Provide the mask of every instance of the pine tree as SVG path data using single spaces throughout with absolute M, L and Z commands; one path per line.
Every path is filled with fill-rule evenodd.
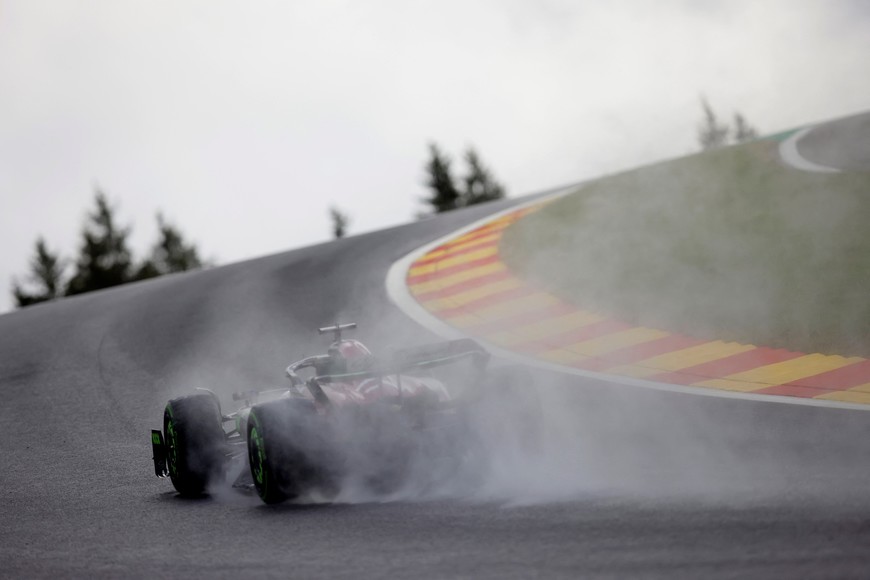
M 46 244 L 44 239 L 40 237 L 36 243 L 36 253 L 30 262 L 31 272 L 27 279 L 37 290 L 33 293 L 27 292 L 17 281 L 13 281 L 13 294 L 18 308 L 62 297 L 63 274 L 65 267 L 58 254 L 51 253 Z
M 113 209 L 109 204 L 104 193 L 98 190 L 95 195 L 96 208 L 94 212 L 88 215 L 88 221 L 82 232 L 82 241 L 75 267 L 76 271 L 66 288 L 66 295 L 74 295 L 123 284 L 130 280 L 132 258 L 127 243 L 130 229 L 117 227 Z
M 154 261 L 150 258 L 146 258 L 140 263 L 132 277 L 134 281 L 139 281 L 159 277 L 165 273 L 160 271 Z
M 432 195 L 423 201 L 431 205 L 434 213 L 440 213 L 455 209 L 460 206 L 461 197 L 452 177 L 450 166 L 451 162 L 448 156 L 442 153 L 435 143 L 429 143 L 430 158 L 426 166 L 427 179 L 426 184 L 431 191 Z
M 758 134 L 757 130 L 748 123 L 741 113 L 736 112 L 734 118 L 734 138 L 737 143 L 741 143 L 753 140 L 757 138 Z
M 346 235 L 350 220 L 349 216 L 334 206 L 329 209 L 332 226 L 333 235 L 337 239 L 343 238 Z
M 724 146 L 727 142 L 730 130 L 727 124 L 720 124 L 708 101 L 702 97 L 701 102 L 704 113 L 704 118 L 698 129 L 698 139 L 699 143 L 704 150 L 712 149 Z
M 162 214 L 158 213 L 157 218 L 159 237 L 158 241 L 152 249 L 150 257 L 142 262 L 138 268 L 134 277 L 137 280 L 151 278 L 166 274 L 187 271 L 200 268 L 204 265 L 194 244 L 185 242 L 183 235 L 178 228 L 166 221 Z
M 466 206 L 504 198 L 505 194 L 504 188 L 494 180 L 490 171 L 482 165 L 478 154 L 473 148 L 469 148 L 466 153 L 465 158 L 469 170 L 463 180 L 465 189 L 462 193 L 462 205 Z
M 160 235 L 160 239 L 153 252 L 153 258 L 159 271 L 166 273 L 182 272 L 200 268 L 204 265 L 194 244 L 186 243 L 179 229 L 166 221 L 162 215 L 158 214 L 157 218 Z

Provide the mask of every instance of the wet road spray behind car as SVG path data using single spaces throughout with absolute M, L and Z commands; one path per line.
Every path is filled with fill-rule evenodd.
M 525 370 L 515 367 L 488 369 L 489 353 L 473 340 L 461 339 L 396 350 L 383 358 L 376 357 L 359 341 L 342 338 L 342 332 L 356 328 L 354 323 L 320 328 L 320 334 L 332 332 L 335 337 L 326 354 L 304 358 L 286 367 L 289 386 L 277 389 L 243 391 L 232 396 L 243 405 L 233 413 L 223 414 L 218 396 L 205 389 L 167 402 L 162 430 L 152 430 L 152 446 L 156 476 L 169 478 L 181 496 L 199 496 L 221 486 L 255 490 L 264 503 L 272 504 L 302 497 L 334 498 L 346 485 L 361 486 L 377 494 L 390 494 L 412 480 L 416 486 L 473 486 L 488 465 L 483 440 L 494 436 L 524 452 L 534 453 L 541 426 L 540 403 Z

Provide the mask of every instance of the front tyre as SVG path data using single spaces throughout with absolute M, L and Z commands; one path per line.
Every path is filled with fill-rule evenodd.
M 169 474 L 174 487 L 182 496 L 195 497 L 203 494 L 210 482 L 218 480 L 223 474 L 226 454 L 226 436 L 222 426 L 221 414 L 218 405 L 213 396 L 207 393 L 199 393 L 170 400 L 164 411 L 164 437 L 167 449 L 167 461 Z

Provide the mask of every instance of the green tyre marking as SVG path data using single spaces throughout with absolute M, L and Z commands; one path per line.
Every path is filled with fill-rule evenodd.
M 262 427 L 253 410 L 249 416 L 249 420 L 253 422 L 250 433 L 250 438 L 254 448 L 254 452 L 250 458 L 253 475 L 257 484 L 258 493 L 263 500 L 267 497 L 268 487 L 268 479 L 266 476 L 266 460 L 265 447 L 261 431 Z
M 257 430 L 255 426 L 250 433 L 254 444 L 257 462 L 254 471 L 254 475 L 258 484 L 263 484 L 264 474 L 264 462 L 265 456 L 263 446 L 262 437 Z
M 166 443 L 168 450 L 168 462 L 169 472 L 171 477 L 178 477 L 178 436 L 175 427 L 175 423 L 171 405 L 167 403 L 166 410 L 169 416 L 169 420 L 167 424 Z

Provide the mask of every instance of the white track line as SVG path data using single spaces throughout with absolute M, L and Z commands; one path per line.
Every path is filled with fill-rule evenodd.
M 855 410 L 870 411 L 870 406 L 845 402 L 772 395 L 754 394 L 683 386 L 587 371 L 552 363 L 505 349 L 480 338 L 473 337 L 495 356 L 530 366 L 616 384 L 671 392 L 732 399 Z M 412 263 L 433 249 L 459 236 L 511 212 L 548 200 L 557 198 L 576 190 L 579 186 L 572 186 L 543 198 L 539 198 L 490 215 L 425 245 L 413 251 L 396 262 L 390 267 L 385 281 L 387 294 L 395 305 L 418 324 L 447 339 L 464 338 L 468 336 L 458 329 L 451 326 L 422 307 L 411 294 L 406 282 L 407 273 Z
M 799 151 L 797 145 L 800 140 L 815 127 L 808 127 L 798 131 L 780 143 L 779 150 L 780 156 L 786 163 L 798 169 L 806 171 L 824 173 L 839 173 L 840 169 L 813 163 L 802 156 Z

